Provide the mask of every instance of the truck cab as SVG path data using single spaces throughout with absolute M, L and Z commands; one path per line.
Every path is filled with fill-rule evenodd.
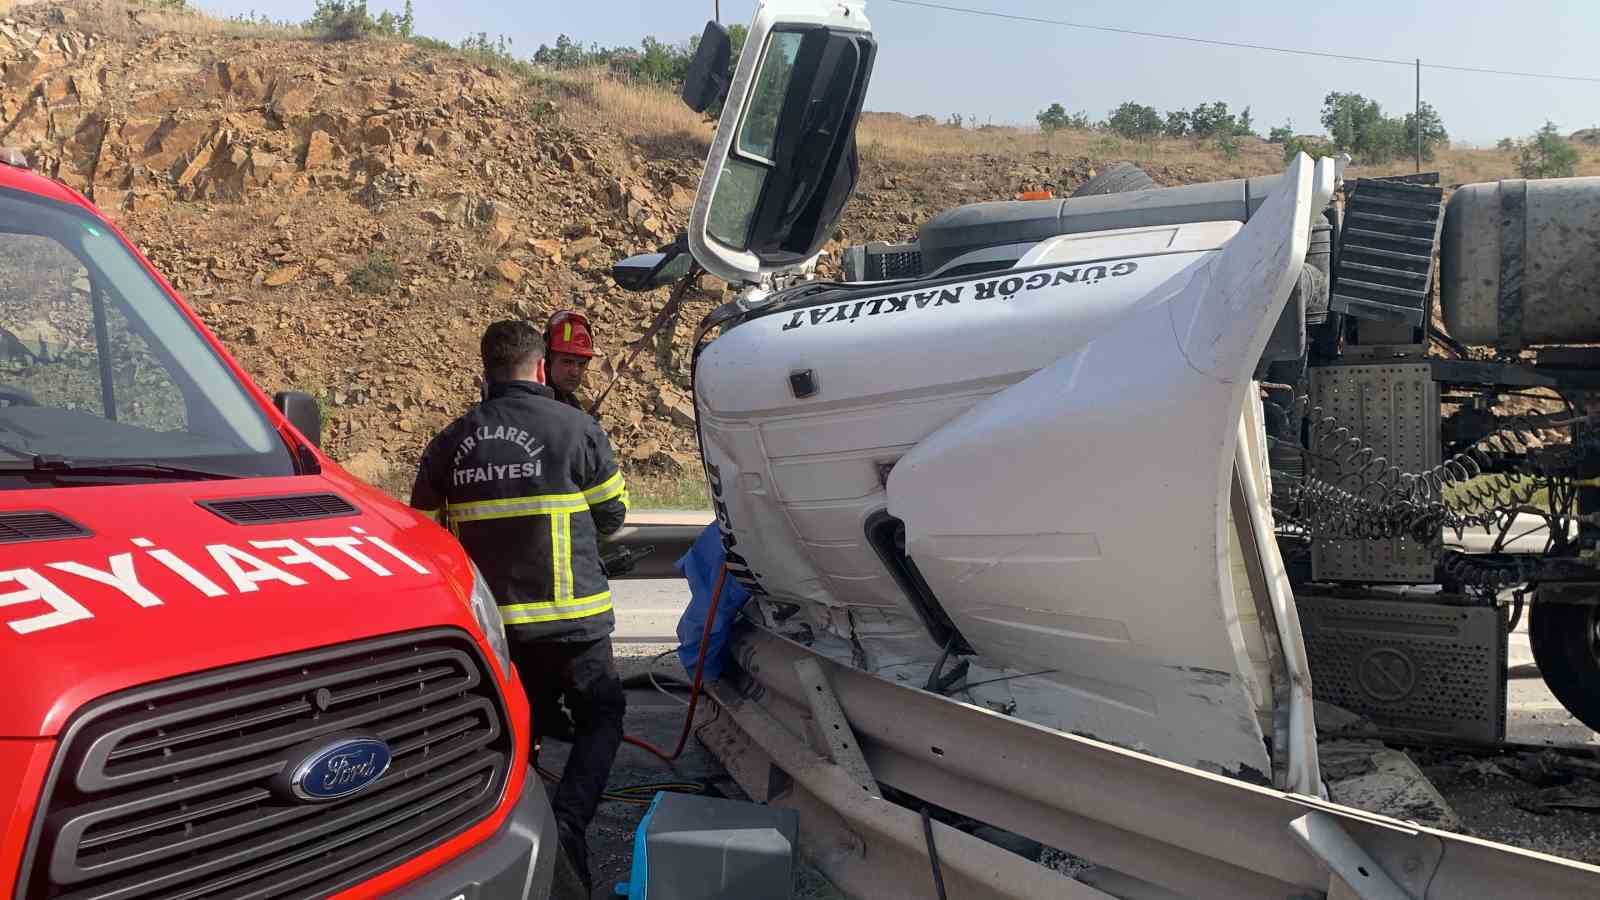
M 126 237 L 76 191 L 28 171 L 14 153 L 0 169 L 0 646 L 8 681 L 0 712 L 0 805 L 8 810 L 0 872 L 15 898 L 547 896 L 559 853 L 549 800 L 529 765 L 529 713 L 493 599 L 460 547 L 436 524 L 341 470 L 319 447 L 319 404 L 306 394 L 265 395 Z
M 701 325 L 693 373 L 699 439 L 731 575 L 753 595 L 769 626 L 820 654 L 888 680 L 961 690 L 969 701 L 1057 730 L 1093 737 L 1200 769 L 1316 796 L 1320 780 L 1305 649 L 1273 524 L 1257 370 L 1283 320 L 1295 357 L 1304 351 L 1304 279 L 1313 223 L 1333 198 L 1338 162 L 1298 157 L 1276 178 L 1056 201 L 1011 201 L 956 209 L 925 225 L 917 264 L 891 266 L 872 280 L 829 282 L 806 277 L 839 220 L 857 180 L 855 133 L 877 51 L 864 3 L 855 0 L 770 0 L 759 5 L 730 78 L 727 36 L 708 26 L 683 95 L 693 108 L 728 88 L 684 242 L 699 266 L 742 290 Z

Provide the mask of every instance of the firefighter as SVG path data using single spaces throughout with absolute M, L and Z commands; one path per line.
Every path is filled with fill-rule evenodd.
M 571 310 L 561 310 L 550 315 L 545 332 L 547 377 L 556 399 L 573 407 L 581 409 L 577 396 L 583 385 L 587 367 L 594 354 L 592 336 L 588 319 L 581 313 Z
M 480 340 L 487 398 L 434 437 L 423 454 L 411 496 L 412 507 L 432 512 L 458 537 L 498 602 L 516 668 L 531 700 L 535 747 L 541 736 L 567 737 L 560 699 L 570 709 L 572 750 L 552 800 L 562 842 L 586 886 L 590 883 L 585 834 L 594 816 L 623 735 L 625 697 L 610 641 L 614 623 L 611 596 L 599 555 L 598 537 L 616 532 L 624 522 L 629 497 L 606 434 L 594 419 L 555 400 L 544 380 L 545 345 L 534 327 L 521 320 L 491 323 Z

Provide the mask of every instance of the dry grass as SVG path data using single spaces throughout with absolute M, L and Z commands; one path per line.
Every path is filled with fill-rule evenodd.
M 940 157 L 996 156 L 1019 159 L 1042 153 L 1103 159 L 1130 159 L 1150 166 L 1201 167 L 1203 173 L 1226 172 L 1258 174 L 1276 171 L 1282 167 L 1278 149 L 1261 141 L 1241 141 L 1240 151 L 1230 158 L 1209 141 L 1159 139 L 1135 142 L 1096 131 L 1063 131 L 1049 137 L 1034 130 L 1006 127 L 961 128 L 913 122 L 908 116 L 866 114 L 858 129 L 858 144 L 864 162 L 923 161 Z M 659 85 L 624 81 L 602 69 L 582 71 L 540 71 L 530 79 L 534 93 L 542 99 L 580 103 L 606 126 L 628 135 L 638 146 L 663 153 L 705 154 L 717 124 L 683 106 L 676 91 Z
M 1424 163 L 1424 171 L 1440 171 L 1442 183 L 1450 185 L 1486 182 L 1518 177 L 1515 152 L 1494 149 L 1453 149 L 1442 150 L 1434 161 Z M 1580 155 L 1576 170 L 1578 176 L 1600 175 L 1600 147 L 1579 143 L 1573 143 Z M 1399 160 L 1382 166 L 1366 167 L 1353 167 L 1349 172 L 1354 175 L 1397 174 L 1414 172 L 1415 163 L 1408 160 Z
M 707 149 L 715 129 L 715 123 L 687 108 L 674 90 L 655 84 L 629 82 L 620 80 L 601 69 L 578 71 L 540 71 L 531 79 L 535 93 L 554 99 L 577 99 L 593 110 L 601 122 L 636 139 L 651 140 L 686 140 Z
M 707 510 L 711 508 L 709 493 L 703 474 L 697 470 L 688 474 L 677 476 L 628 473 L 627 478 L 631 507 L 636 510 Z
M 868 113 L 863 116 L 858 129 L 858 143 L 865 158 L 918 159 L 945 156 L 1003 155 L 1020 157 L 1041 152 L 1068 155 L 1090 155 L 1095 146 L 1109 142 L 1121 146 L 1146 146 L 1154 149 L 1172 143 L 1162 140 L 1139 144 L 1099 132 L 1076 130 L 1064 130 L 1048 136 L 1034 130 L 995 126 L 972 129 L 916 121 L 901 115 Z
M 974 158 L 986 155 L 1020 161 L 1033 156 L 1083 157 L 1098 161 L 1131 160 L 1151 170 L 1165 168 L 1188 170 L 1201 177 L 1267 174 L 1282 168 L 1281 150 L 1260 140 L 1240 139 L 1235 153 L 1225 153 L 1213 139 L 1163 138 L 1135 141 L 1104 132 L 1067 129 L 1048 135 L 1032 129 L 992 126 L 972 129 L 916 122 L 900 115 L 868 115 L 863 118 L 857 133 L 863 160 L 870 162 L 924 161 L 944 157 Z
M 858 143 L 864 162 L 924 162 L 944 157 L 974 158 L 984 156 L 1021 160 L 1038 155 L 1085 157 L 1097 161 L 1128 159 L 1152 169 L 1171 168 L 1184 177 L 1209 178 L 1276 173 L 1284 167 L 1281 147 L 1258 139 L 1241 138 L 1236 153 L 1228 154 L 1212 140 L 1158 138 L 1139 142 L 1097 131 L 1067 129 L 1048 136 L 1034 129 L 999 126 L 962 128 L 916 120 L 904 115 L 866 113 L 858 128 Z M 541 72 L 532 79 L 537 93 L 582 102 L 605 124 L 628 135 L 642 147 L 667 152 L 682 150 L 698 156 L 708 148 L 716 124 L 685 108 L 674 91 L 658 85 L 625 82 L 599 69 L 581 72 Z M 1493 149 L 1444 149 L 1425 169 L 1440 172 L 1444 184 L 1461 184 L 1517 177 L 1514 153 Z M 1410 173 L 1415 167 L 1409 160 L 1397 160 L 1383 165 L 1351 167 L 1352 176 Z M 1600 175 L 1600 146 L 1575 144 L 1580 153 L 1578 175 Z
M 281 23 L 239 21 L 196 9 L 172 9 L 141 0 L 64 0 L 56 4 L 69 12 L 74 26 L 93 33 L 125 40 L 152 33 L 172 33 L 227 36 L 262 39 L 305 39 L 313 36 L 300 27 Z

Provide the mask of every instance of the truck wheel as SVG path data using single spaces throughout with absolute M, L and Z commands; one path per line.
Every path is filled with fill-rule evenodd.
M 1143 170 L 1133 163 L 1123 162 L 1114 165 L 1096 175 L 1087 181 L 1071 194 L 1071 198 L 1149 189 L 1159 187 Z
M 1543 679 L 1552 693 L 1571 714 L 1592 729 L 1600 731 L 1600 633 L 1600 605 L 1541 604 L 1535 600 L 1529 607 L 1529 631 L 1531 648 Z

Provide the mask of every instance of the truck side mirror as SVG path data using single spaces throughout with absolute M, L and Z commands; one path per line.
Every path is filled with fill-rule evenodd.
M 321 408 L 317 400 L 304 392 L 286 391 L 275 394 L 273 401 L 275 406 L 295 428 L 299 430 L 312 444 L 320 448 L 321 428 Z
M 727 30 L 716 21 L 708 21 L 684 80 L 681 97 L 688 107 L 697 113 L 702 113 L 724 97 L 729 87 L 728 71 L 731 54 L 731 42 Z
M 860 176 L 854 135 L 875 59 L 876 45 L 859 3 L 835 3 L 763 3 L 757 9 L 734 74 L 691 213 L 688 234 L 690 248 L 700 266 L 729 283 L 759 282 L 764 275 L 801 265 L 821 252 Z
M 694 261 L 681 240 L 659 252 L 639 254 L 614 263 L 612 271 L 613 278 L 619 287 L 629 291 L 647 291 L 674 283 L 689 273 Z

